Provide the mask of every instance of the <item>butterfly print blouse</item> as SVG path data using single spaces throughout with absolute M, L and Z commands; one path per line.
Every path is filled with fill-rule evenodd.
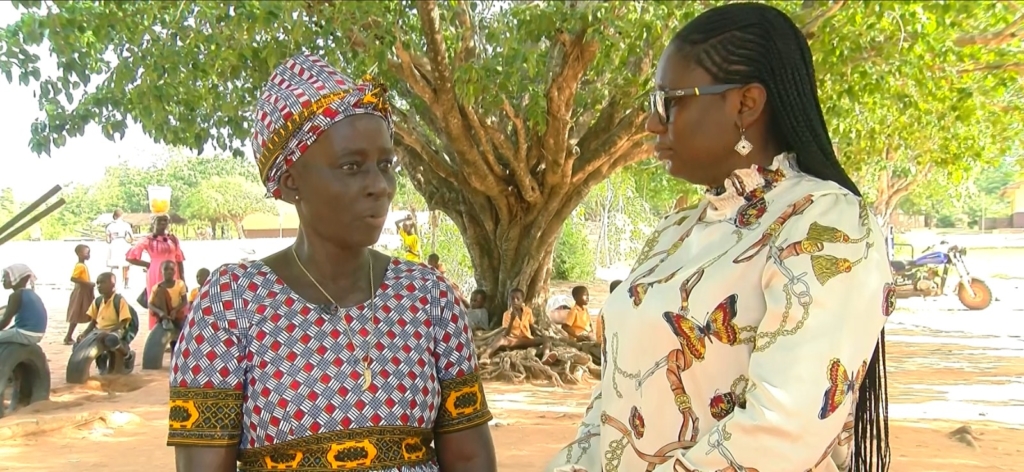
M 545 470 L 602 472 L 669 471 L 834 472 L 847 469 L 852 448 L 853 411 L 858 387 L 891 307 L 892 279 L 882 234 L 863 201 L 837 185 L 800 172 L 792 155 L 782 154 L 767 168 L 738 169 L 719 189 L 709 190 L 700 204 L 668 215 L 656 228 L 627 279 L 610 296 L 604 309 L 603 374 L 575 440 L 557 453 Z

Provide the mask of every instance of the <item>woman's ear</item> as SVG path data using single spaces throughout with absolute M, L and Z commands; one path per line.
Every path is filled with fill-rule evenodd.
M 747 129 L 762 116 L 765 109 L 767 98 L 767 94 L 765 89 L 761 84 L 753 83 L 745 86 L 741 89 L 738 120 L 741 128 Z
M 284 171 L 281 176 L 279 182 L 278 187 L 281 193 L 281 199 L 286 202 L 294 204 L 300 199 L 297 184 L 293 170 L 290 168 Z

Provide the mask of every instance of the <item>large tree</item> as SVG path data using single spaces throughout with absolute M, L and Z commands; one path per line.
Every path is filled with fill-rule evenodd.
M 543 292 L 549 277 L 552 248 L 565 219 L 593 186 L 624 165 L 643 159 L 643 93 L 667 30 L 662 27 L 672 9 L 661 3 L 521 2 L 311 2 L 65 3 L 18 2 L 27 12 L 4 33 L 0 71 L 16 71 L 21 82 L 40 81 L 40 102 L 47 116 L 33 125 L 32 149 L 43 154 L 97 122 L 110 135 L 121 135 L 134 120 L 156 141 L 200 149 L 207 145 L 238 151 L 247 142 L 251 103 L 274 67 L 295 52 L 310 50 L 356 74 L 372 69 L 391 80 L 396 96 L 396 138 L 405 171 L 429 205 L 448 214 L 464 236 L 480 285 L 498 293 L 519 285 L 533 295 Z M 28 47 L 40 44 L 45 36 L 61 71 L 57 77 L 40 77 L 37 56 Z M 680 11 L 690 17 L 700 6 L 683 4 Z
M 47 117 L 33 125 L 32 149 L 41 154 L 83 132 L 88 123 L 98 123 L 109 136 L 121 135 L 134 120 L 156 141 L 200 149 L 208 145 L 241 153 L 247 141 L 251 104 L 274 66 L 300 50 L 312 51 L 356 74 L 373 68 L 395 85 L 396 138 L 405 171 L 430 206 L 450 216 L 465 238 L 479 285 L 501 294 L 513 285 L 526 288 L 530 297 L 543 293 L 550 273 L 550 257 L 562 224 L 590 189 L 619 168 L 644 158 L 644 96 L 655 60 L 671 31 L 714 2 L 587 2 L 571 1 L 521 2 L 122 2 L 15 2 L 27 12 L 0 37 L 0 71 L 26 84 L 39 81 L 39 102 Z M 994 69 L 1000 65 L 977 46 L 959 46 L 953 39 L 1007 27 L 1010 6 L 988 2 L 904 2 L 897 4 L 829 2 L 772 2 L 794 15 L 815 47 L 826 107 L 843 158 L 864 174 L 878 167 L 879 157 L 894 151 L 893 165 L 920 161 L 947 164 L 953 157 L 934 158 L 953 138 L 934 144 L 923 137 L 951 129 L 964 140 L 983 125 L 960 120 L 983 117 L 995 99 L 993 90 L 965 97 L 971 108 L 949 106 L 970 87 L 996 76 L 1005 90 L 1008 65 L 981 76 L 964 68 L 968 62 Z M 33 48 L 46 38 L 61 74 L 42 78 Z M 896 113 L 902 105 L 916 107 L 909 116 Z M 929 85 L 935 67 L 940 69 L 937 83 Z
M 1024 67 L 1024 10 L 1019 2 L 902 1 L 896 2 L 853 2 L 833 1 L 812 39 L 822 101 L 840 157 L 858 179 L 877 216 L 886 220 L 904 197 L 926 179 L 935 178 L 959 184 L 965 181 L 976 167 L 994 165 L 1020 149 L 1024 96 L 1021 85 Z

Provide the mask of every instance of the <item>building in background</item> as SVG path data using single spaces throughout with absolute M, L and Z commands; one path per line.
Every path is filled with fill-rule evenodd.
M 1010 205 L 1010 216 L 1004 221 L 994 221 L 991 229 L 1008 228 L 1024 228 L 1024 181 L 1019 181 L 1010 184 L 1003 188 L 1000 193 L 1000 197 L 1008 201 Z M 1001 218 L 992 218 L 996 220 Z

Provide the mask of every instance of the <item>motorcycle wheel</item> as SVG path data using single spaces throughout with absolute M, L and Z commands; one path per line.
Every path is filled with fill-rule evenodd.
M 963 305 L 970 310 L 983 310 L 990 306 L 992 299 L 991 290 L 984 281 L 974 278 L 970 284 L 974 294 L 973 298 L 962 285 L 958 286 L 957 296 Z

